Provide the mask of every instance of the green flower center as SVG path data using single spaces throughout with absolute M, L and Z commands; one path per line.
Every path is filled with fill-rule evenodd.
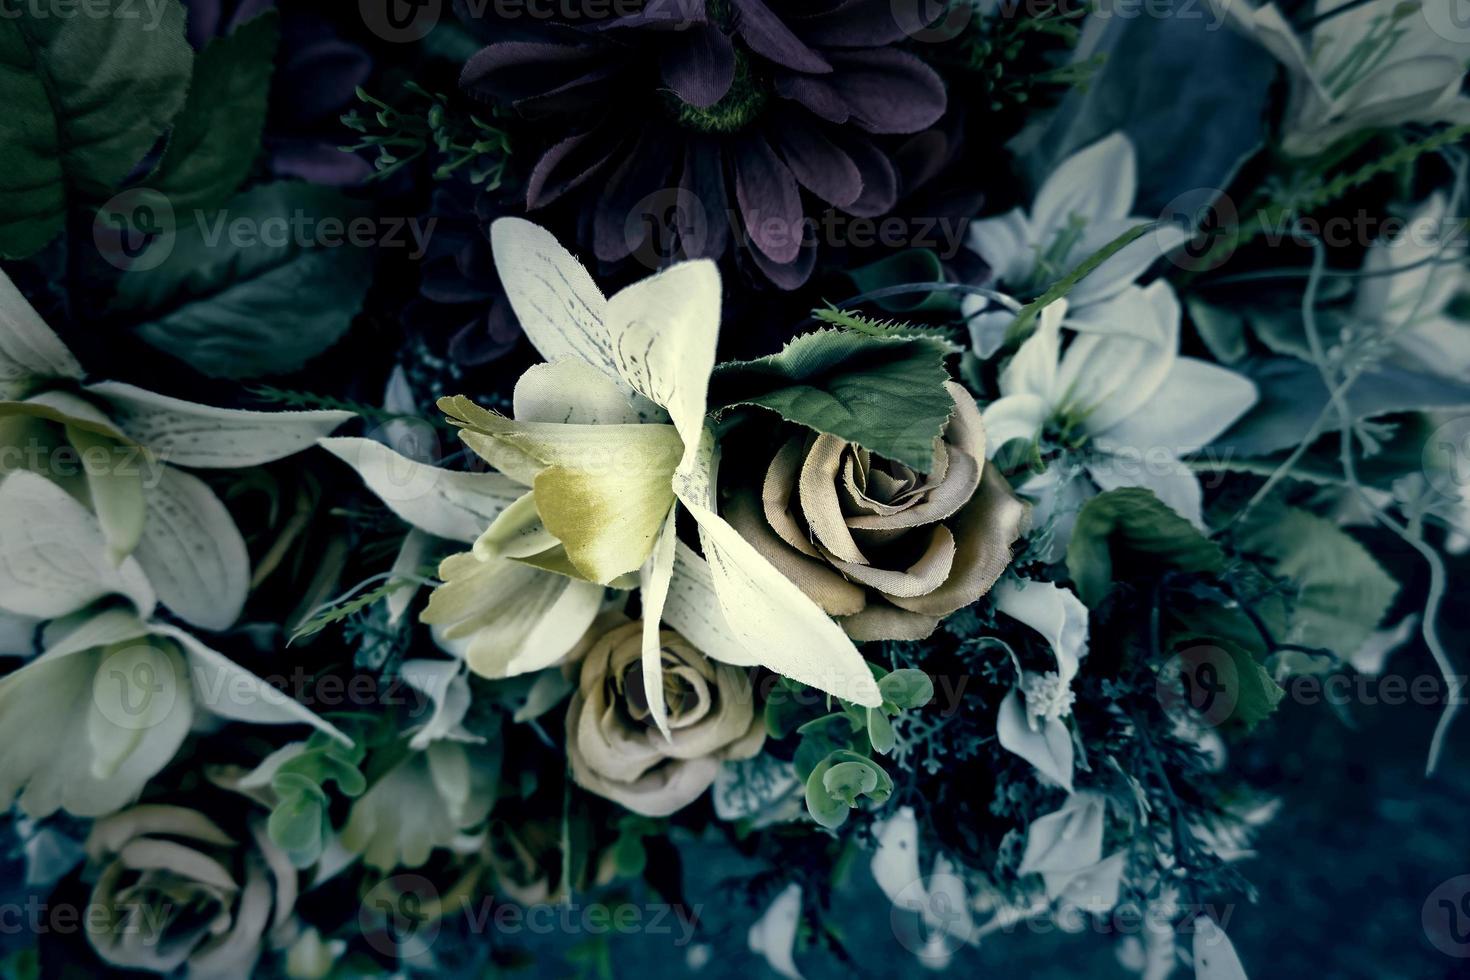
M 684 127 L 707 133 L 732 133 L 743 129 L 761 114 L 769 100 L 771 93 L 768 85 L 753 72 L 745 54 L 737 49 L 735 56 L 735 74 L 730 88 L 724 96 L 712 106 L 701 108 L 690 105 L 671 93 L 667 97 L 677 122 Z

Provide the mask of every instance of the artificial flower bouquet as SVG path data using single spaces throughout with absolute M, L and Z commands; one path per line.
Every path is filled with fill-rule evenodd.
M 1351 719 L 1300 706 L 1300 686 L 1378 676 L 1392 653 L 1429 666 L 1427 769 L 1450 769 L 1461 655 L 1443 626 L 1470 534 L 1470 330 L 1464 309 L 1469 37 L 1448 0 L 1182 5 L 1125 18 L 1109 3 L 816 0 L 321 4 L 240 0 L 0 2 L 0 92 L 9 111 L 0 181 L 0 791 L 6 807 L 6 897 L 31 918 L 0 938 L 5 977 L 134 971 L 192 977 L 885 975 L 996 964 L 1041 975 L 1272 976 L 1227 934 L 1235 905 L 1253 898 L 1250 857 L 1281 805 L 1262 769 L 1288 713 L 1323 731 Z M 1424 903 L 1425 956 L 1470 956 L 1450 893 Z M 1104 951 L 1026 959 L 1045 926 L 1099 933 Z

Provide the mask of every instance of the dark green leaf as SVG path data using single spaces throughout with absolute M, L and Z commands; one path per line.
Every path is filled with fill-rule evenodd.
M 61 230 L 69 206 L 102 204 L 152 147 L 184 103 L 193 55 L 184 35 L 185 12 L 177 0 L 145 5 L 134 0 L 91 0 L 67 17 L 54 9 L 13 0 L 0 0 L 0 99 L 6 118 L 0 149 L 0 256 L 23 257 L 35 253 Z
M 755 360 L 721 365 L 712 380 L 710 404 L 716 412 L 742 405 L 758 406 L 776 413 L 783 419 L 857 444 L 870 451 L 926 473 L 932 464 L 934 440 L 939 437 L 955 405 L 944 384 L 949 378 L 943 362 L 950 349 L 942 341 L 926 338 L 890 338 L 861 335 L 846 331 L 824 330 L 797 337 L 779 353 Z
M 1194 526 L 1163 503 L 1149 489 L 1123 488 L 1098 495 L 1087 502 L 1079 513 L 1067 551 L 1067 565 L 1080 597 L 1090 608 L 1101 602 L 1115 579 L 1153 577 L 1161 567 L 1190 572 L 1219 572 L 1225 559 L 1219 546 L 1203 536 Z
M 184 108 L 176 120 L 164 154 L 147 185 L 167 196 L 177 218 L 197 210 L 211 210 L 224 204 L 245 178 L 259 149 L 279 33 L 277 12 L 271 10 L 235 29 L 230 35 L 212 40 L 195 59 L 193 76 Z

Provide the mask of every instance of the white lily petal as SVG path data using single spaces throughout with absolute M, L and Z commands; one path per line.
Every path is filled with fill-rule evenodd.
M 676 541 L 674 563 L 669 590 L 662 616 L 664 623 L 681 634 L 696 648 L 712 659 L 738 666 L 756 666 L 759 662 L 740 640 L 724 618 L 708 563 L 686 544 Z
M 1194 920 L 1192 948 L 1196 980 L 1247 980 L 1247 975 L 1237 953 L 1228 937 L 1213 920 L 1200 916 Z
M 351 739 L 310 710 L 250 671 L 202 643 L 190 633 L 167 624 L 155 623 L 151 627 L 153 633 L 171 638 L 182 647 L 186 655 L 195 701 L 198 706 L 220 717 L 255 724 L 307 724 L 351 746 Z
M 167 466 L 160 471 L 158 484 L 143 488 L 147 517 L 134 555 L 156 591 L 160 602 L 186 622 L 206 630 L 221 631 L 234 624 L 244 607 L 251 579 L 247 547 L 227 508 L 201 479 Z
M 999 385 L 1002 396 L 1029 394 L 1045 400 L 1049 407 L 1054 407 L 1063 393 L 1057 389 L 1057 375 L 1061 349 L 1060 328 L 1069 308 L 1067 301 L 1063 299 L 1049 304 L 1040 311 L 1035 329 L 1023 343 L 1001 373 Z
M 986 452 L 992 457 L 1008 442 L 1014 439 L 1035 441 L 1041 433 L 1044 425 L 1051 414 L 1052 406 L 1041 396 L 1027 393 L 1008 396 L 988 404 L 981 415 L 987 438 Z
M 79 379 L 83 376 L 82 368 L 62 341 L 45 323 L 4 271 L 0 269 L 0 398 L 19 398 L 27 394 L 37 381 L 55 378 Z
M 1116 447 L 1128 447 L 1152 456 L 1162 449 L 1172 456 L 1181 456 L 1207 446 L 1249 410 L 1258 400 L 1258 389 L 1253 381 L 1231 370 L 1199 359 L 1183 357 L 1176 359 L 1141 411 L 1131 412 L 1107 426 L 1099 422 L 1093 430 L 1101 444 L 1114 452 Z
M 516 382 L 513 395 L 513 413 L 516 421 L 579 424 L 634 424 L 641 420 L 623 387 L 596 368 L 579 359 L 564 359 L 535 365 L 527 369 Z
M 518 320 L 528 339 L 547 362 L 573 358 L 590 364 L 612 379 L 619 377 L 614 356 L 607 344 L 605 325 L 608 302 L 586 269 L 546 230 L 524 219 L 503 217 L 492 224 L 490 237 L 497 273 Z
M 792 883 L 781 892 L 757 921 L 751 925 L 747 937 L 748 949 L 761 955 L 775 972 L 789 980 L 803 980 L 794 960 L 794 947 L 800 917 L 802 889 L 799 883 Z
M 1066 393 L 1068 407 L 1084 414 L 1083 423 L 1088 432 L 1101 433 L 1149 403 L 1177 359 L 1178 333 L 1181 314 L 1178 301 L 1166 283 L 1159 281 L 1146 288 L 1129 287 L 1107 304 L 1112 320 L 1129 325 L 1127 332 L 1111 333 L 1089 332 L 1079 334 L 1069 346 L 1060 366 L 1057 383 L 1059 390 Z M 1150 324 L 1159 339 L 1152 343 L 1137 338 L 1144 322 Z
M 1073 775 L 1074 751 L 1070 734 L 1066 726 L 1057 719 L 1045 719 L 1036 731 L 1028 724 L 1025 708 L 1018 690 L 1013 689 L 1002 701 L 997 720 L 997 735 L 1002 747 L 1018 755 L 1030 763 L 1051 782 L 1071 792 Z
M 147 518 L 143 473 L 136 463 L 136 451 L 90 430 L 68 425 L 66 429 L 67 438 L 81 458 L 92 507 L 109 545 L 109 557 L 115 564 L 134 552 L 142 538 Z
M 1119 851 L 1094 865 L 1071 871 L 1053 871 L 1041 872 L 1047 896 L 1063 907 L 1078 909 L 1096 915 L 1106 914 L 1116 907 L 1119 900 L 1123 874 L 1126 868 L 1128 856 L 1127 851 Z
M 87 386 L 86 390 L 104 401 L 114 422 L 129 438 L 155 452 L 171 465 L 199 468 L 244 468 L 270 462 L 303 451 L 355 416 L 345 411 L 302 411 L 262 412 L 206 406 L 150 392 L 132 385 L 116 382 L 104 382 Z
M 1020 208 L 1016 208 L 1003 215 L 972 221 L 969 227 L 968 246 L 981 257 L 992 270 L 994 281 L 1007 282 L 1026 280 L 1034 261 L 1035 233 L 1024 211 Z
M 1081 792 L 1070 795 L 1058 810 L 1033 820 L 1028 829 L 1025 849 L 1018 873 L 1022 875 L 1033 873 L 1076 871 L 1096 864 L 1101 860 L 1106 802 L 1102 795 L 1090 792 Z
M 1077 283 L 1068 296 L 1074 307 L 1081 308 L 1104 301 L 1120 293 L 1169 252 L 1190 239 L 1193 231 L 1165 224 L 1131 242 L 1112 255 Z M 1074 249 L 1073 256 L 1080 262 L 1091 256 L 1128 231 L 1151 220 L 1140 216 L 1131 216 L 1121 220 L 1090 225 Z
M 874 824 L 873 833 L 878 845 L 870 862 L 870 869 L 880 889 L 894 905 L 914 911 L 922 911 L 926 905 L 921 894 L 913 886 L 922 880 L 919 862 L 919 837 L 917 821 L 912 807 L 905 806 L 897 809 L 891 816 Z
M 27 471 L 15 471 L 0 481 L 0 607 L 12 613 L 46 619 L 69 614 L 107 595 L 120 594 L 130 599 L 145 616 L 153 610 L 156 599 L 143 571 L 135 559 L 129 558 L 115 566 L 108 560 L 108 544 L 94 515 L 49 479 Z
M 414 731 L 410 743 L 412 750 L 423 751 L 434 742 L 446 739 L 457 741 L 484 741 L 481 737 L 470 734 L 460 726 L 471 705 L 471 693 L 462 661 L 437 661 L 417 659 L 403 662 L 400 669 L 401 678 L 413 688 L 429 697 L 433 705 L 432 716 Z
M 1061 682 L 1069 683 L 1079 669 L 1080 661 L 1088 652 L 1089 610 L 1074 593 L 1051 582 L 1004 579 L 992 591 L 999 611 L 1023 623 L 1043 636 L 1051 647 L 1057 660 Z
M 34 643 L 36 628 L 43 621 L 37 617 L 23 616 L 0 610 L 0 656 L 20 657 L 29 658 L 34 651 Z
M 432 536 L 416 527 L 410 527 L 403 539 L 391 570 L 392 579 L 418 577 L 428 555 L 433 540 Z M 389 625 L 396 625 L 406 613 L 421 587 L 416 582 L 411 587 L 399 587 L 386 598 Z
M 1115 132 L 1069 156 L 1046 179 L 1037 193 L 1031 209 L 1032 224 L 1042 249 L 1046 247 L 1055 233 L 1065 228 L 1074 215 L 1091 223 L 1123 218 L 1130 212 L 1136 192 L 1136 156 L 1131 141 L 1122 132 Z
M 414 461 L 373 440 L 361 438 L 328 438 L 318 441 L 321 446 L 356 470 L 367 486 L 398 516 L 421 531 L 451 540 L 471 543 L 506 509 L 526 492 L 524 487 L 500 473 L 468 473 L 447 470 Z
M 646 701 L 650 716 L 666 739 L 672 742 L 672 735 L 668 725 L 663 685 L 663 663 L 661 633 L 661 622 L 672 579 L 675 558 L 676 528 L 676 510 L 672 507 L 653 551 L 639 572 L 642 609 L 641 661 Z

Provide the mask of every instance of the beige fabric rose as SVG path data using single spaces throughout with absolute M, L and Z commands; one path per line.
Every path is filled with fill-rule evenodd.
M 286 854 L 268 840 L 262 824 L 253 829 L 251 845 L 241 845 L 198 811 L 176 806 L 141 804 L 95 822 L 86 845 L 90 867 L 98 873 L 91 897 L 93 907 L 109 910 L 108 922 L 90 914 L 85 922 L 89 942 L 100 957 L 112 966 L 165 974 L 183 967 L 188 978 L 248 977 L 267 943 L 279 947 L 294 939 L 297 873 Z
M 697 799 L 714 782 L 721 760 L 751 758 L 760 751 L 765 733 L 762 715 L 756 711 L 747 669 L 709 660 L 676 632 L 664 629 L 660 634 L 664 673 L 663 690 L 671 739 L 666 739 L 654 724 L 645 696 L 641 662 L 641 622 L 626 622 L 594 635 L 582 660 L 579 683 L 567 713 L 568 753 L 574 780 L 584 788 L 646 816 L 667 816 Z
M 979 411 L 970 395 L 958 384 L 948 382 L 955 409 L 936 447 L 930 473 L 923 474 L 828 434 L 794 436 L 777 450 L 760 486 L 736 486 L 725 505 L 725 518 L 765 557 L 842 625 L 854 640 L 921 639 L 931 634 L 943 617 L 977 600 L 990 589 L 1012 559 L 1012 546 L 1026 530 L 1030 513 L 994 466 L 986 465 L 986 436 Z

